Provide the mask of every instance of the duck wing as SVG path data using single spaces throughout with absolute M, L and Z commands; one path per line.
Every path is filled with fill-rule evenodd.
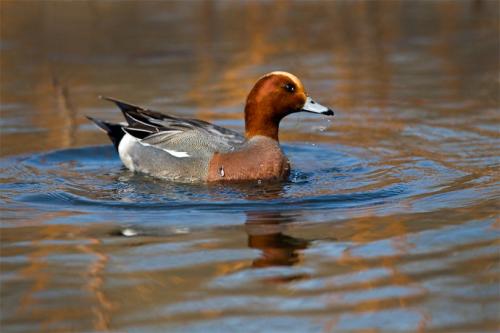
M 127 122 L 127 125 L 121 125 L 121 130 L 126 133 L 137 139 L 139 144 L 143 146 L 160 149 L 176 157 L 204 157 L 215 152 L 230 152 L 241 146 L 245 141 L 244 136 L 235 131 L 200 120 L 196 119 L 179 118 L 144 108 L 108 97 L 101 97 L 115 103 L 121 110 Z
M 181 118 L 143 108 L 139 106 L 128 103 L 109 97 L 101 97 L 104 99 L 113 102 L 119 107 L 128 123 L 128 128 L 136 129 L 153 134 L 166 131 L 176 131 L 201 130 L 216 136 L 222 137 L 229 142 L 240 143 L 245 141 L 245 137 L 238 132 L 198 119 Z

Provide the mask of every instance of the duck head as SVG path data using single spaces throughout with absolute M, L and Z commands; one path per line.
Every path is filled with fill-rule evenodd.
M 250 92 L 247 98 L 245 109 L 245 134 L 247 138 L 259 135 L 269 137 L 278 141 L 278 133 L 280 120 L 290 114 L 298 112 L 309 112 L 333 116 L 334 112 L 329 108 L 317 103 L 308 96 L 301 81 L 293 74 L 286 72 L 277 71 L 266 74 L 259 79 Z

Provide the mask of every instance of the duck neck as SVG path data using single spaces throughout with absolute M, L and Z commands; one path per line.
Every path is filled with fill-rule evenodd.
M 281 117 L 272 116 L 276 114 L 272 108 L 268 106 L 264 107 L 260 105 L 257 108 L 257 105 L 252 103 L 247 103 L 245 110 L 245 135 L 247 139 L 249 139 L 255 136 L 261 136 L 268 137 L 278 142 L 279 142 L 279 125 Z

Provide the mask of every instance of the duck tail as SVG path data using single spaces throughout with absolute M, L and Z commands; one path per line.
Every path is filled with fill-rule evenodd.
M 127 122 L 130 127 L 135 127 L 141 129 L 150 130 L 151 133 L 158 132 L 156 126 L 150 123 L 148 117 L 149 116 L 153 115 L 153 118 L 157 118 L 161 119 L 161 115 L 151 111 L 147 110 L 135 105 L 131 104 L 109 97 L 99 96 L 100 99 L 106 100 L 115 103 L 119 107 L 123 114 Z
M 87 116 L 88 119 L 92 121 L 100 128 L 105 131 L 111 140 L 117 151 L 120 142 L 125 134 L 125 133 L 123 129 L 123 125 L 119 124 L 113 123 L 108 122 L 93 118 L 94 117 Z
M 143 108 L 111 97 L 105 96 L 99 96 L 100 99 L 109 101 L 115 103 L 120 109 L 124 113 L 132 111 L 143 111 Z

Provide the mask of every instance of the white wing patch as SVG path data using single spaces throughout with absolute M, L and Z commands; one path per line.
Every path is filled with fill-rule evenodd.
M 175 157 L 182 158 L 186 157 L 190 157 L 190 155 L 186 152 L 180 152 L 172 150 L 162 149 L 163 150 Z
M 190 156 L 187 152 L 183 152 L 172 150 L 161 148 L 158 147 L 150 144 L 148 143 L 142 142 L 142 140 L 137 141 L 142 145 L 145 146 L 149 146 L 153 147 L 157 149 L 160 149 L 175 157 L 179 158 L 190 157 Z

